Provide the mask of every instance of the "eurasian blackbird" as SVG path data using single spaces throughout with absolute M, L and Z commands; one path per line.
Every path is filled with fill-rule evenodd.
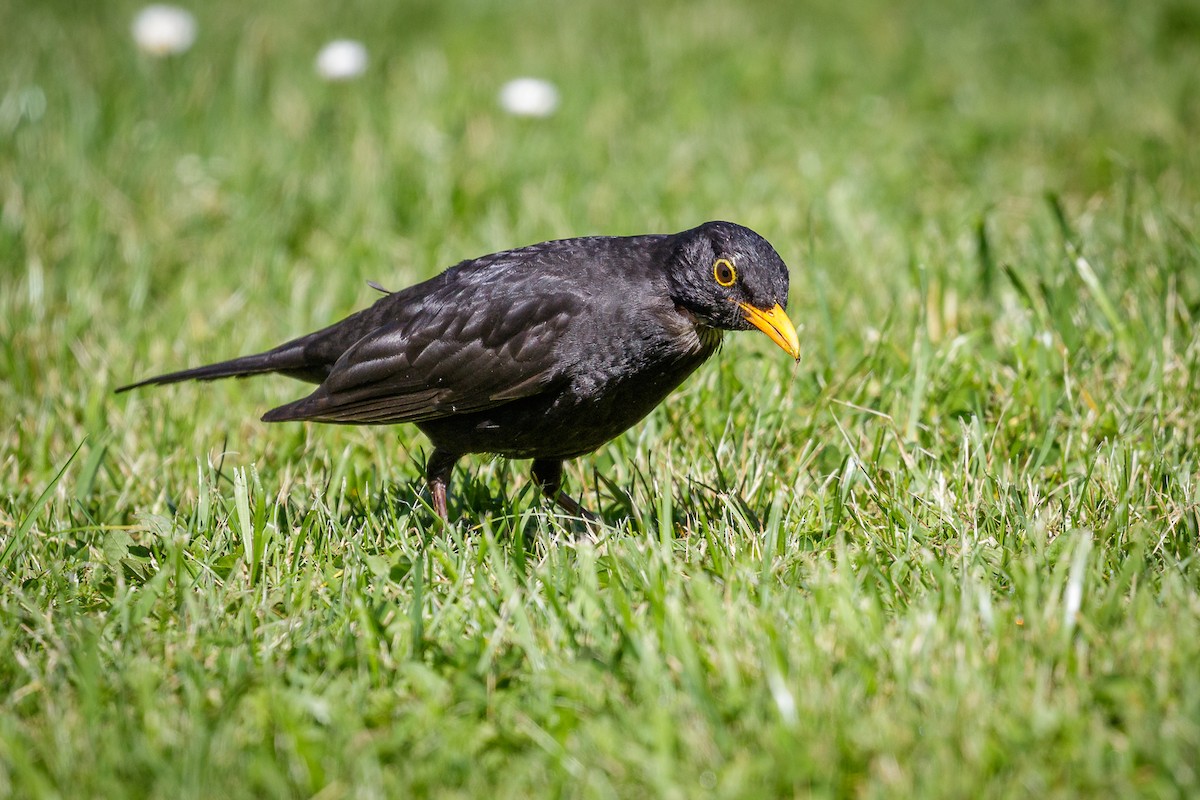
M 571 515 L 587 514 L 561 487 L 562 461 L 591 452 L 638 422 L 720 347 L 723 331 L 758 328 L 794 358 L 800 357 L 797 334 L 785 311 L 789 282 L 787 267 L 766 239 L 745 227 L 717 220 L 677 234 L 579 238 L 545 242 L 461 262 L 429 280 L 395 293 L 331 326 L 261 353 L 154 377 L 120 388 L 119 392 L 146 385 L 274 373 L 320 384 L 309 396 L 265 413 L 266 422 L 301 420 L 347 424 L 415 423 L 435 445 L 427 464 L 427 480 L 436 514 L 447 517 L 446 488 L 454 464 L 466 453 L 486 453 L 533 459 L 532 476 L 543 492 Z

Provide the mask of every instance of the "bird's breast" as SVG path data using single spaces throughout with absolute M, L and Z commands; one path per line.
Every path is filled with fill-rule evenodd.
M 717 350 L 721 341 L 721 332 L 677 315 L 611 322 L 560 340 L 556 356 L 560 371 L 544 392 L 484 411 L 420 423 L 438 446 L 455 452 L 489 452 L 516 458 L 568 458 L 591 452 L 638 423 Z

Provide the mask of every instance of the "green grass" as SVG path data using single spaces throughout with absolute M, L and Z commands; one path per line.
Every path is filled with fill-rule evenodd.
M 137 55 L 127 33 L 136 4 L 52 2 L 0 4 L 0 599 L 0 797 L 772 797 L 1171 797 L 1200 795 L 1200 147 L 1200 6 L 1189 0 L 1154 3 L 576 3 L 551 11 L 533 2 L 194 3 L 201 36 L 188 54 L 161 63 Z M 597 542 L 583 541 L 536 497 L 523 464 L 472 458 L 455 475 L 449 529 L 418 499 L 427 445 L 415 430 L 262 425 L 260 413 L 307 390 L 284 379 L 171 387 L 115 397 L 114 386 L 151 373 L 268 347 L 371 302 L 367 278 L 400 287 L 466 257 L 556 236 L 678 230 L 711 218 L 732 218 L 766 234 L 792 267 L 792 313 L 805 354 L 797 367 L 761 336 L 741 335 L 641 426 L 567 470 L 571 488 L 609 521 Z M 524 73 L 554 79 L 564 96 L 558 115 L 538 122 L 505 117 L 494 104 L 500 82 Z M 315 50 L 333 35 L 362 38 L 373 61 L 362 81 L 326 86 L 312 72 Z

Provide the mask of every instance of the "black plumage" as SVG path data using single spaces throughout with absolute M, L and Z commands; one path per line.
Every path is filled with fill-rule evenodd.
M 562 460 L 589 453 L 639 421 L 719 347 L 722 331 L 760 328 L 794 357 L 798 357 L 797 335 L 783 308 L 788 294 L 788 269 L 770 244 L 752 230 L 727 222 L 710 222 L 679 234 L 580 238 L 545 242 L 465 261 L 424 282 L 385 296 L 369 307 L 333 325 L 263 353 L 158 376 L 119 389 L 274 372 L 320 384 L 311 395 L 265 413 L 264 422 L 302 420 L 346 424 L 416 423 L 435 445 L 426 470 L 436 513 L 446 517 L 446 487 L 453 465 L 463 454 L 483 452 L 533 460 L 533 476 L 545 493 L 572 514 L 584 510 L 560 488 Z

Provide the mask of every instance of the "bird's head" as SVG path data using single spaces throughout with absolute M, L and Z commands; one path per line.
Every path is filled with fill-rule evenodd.
M 759 329 L 794 358 L 799 359 L 799 344 L 796 330 L 785 312 L 789 283 L 787 267 L 770 243 L 752 230 L 731 222 L 709 222 L 679 234 L 670 273 L 672 300 L 706 325 L 723 330 L 742 330 Z

